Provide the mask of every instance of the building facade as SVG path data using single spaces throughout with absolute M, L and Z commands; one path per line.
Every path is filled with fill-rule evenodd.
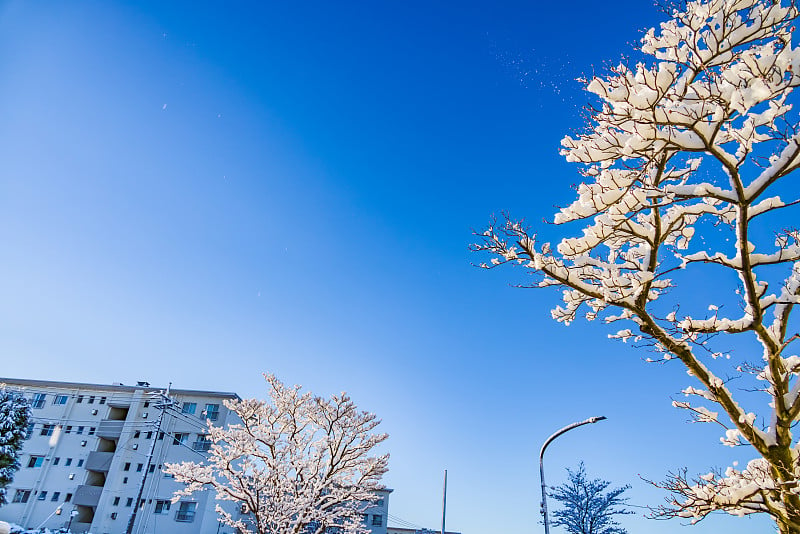
M 437 530 L 429 529 L 425 528 L 419 529 L 403 527 L 388 527 L 387 534 L 441 534 L 441 529 Z M 445 534 L 459 534 L 461 533 L 447 531 Z
M 172 494 L 183 486 L 161 472 L 164 463 L 202 460 L 209 448 L 206 419 L 223 426 L 235 416 L 224 407 L 223 400 L 239 398 L 235 393 L 172 389 L 168 395 L 173 402 L 166 402 L 162 390 L 141 382 L 137 386 L 88 384 L 0 378 L 8 389 L 20 392 L 31 401 L 33 419 L 20 460 L 21 466 L 7 492 L 9 504 L 0 508 L 0 520 L 30 528 L 45 527 L 53 529 L 69 525 L 74 533 L 124 534 L 134 514 L 133 533 L 216 534 L 233 534 L 231 529 L 218 524 L 213 492 L 200 492 L 172 504 Z
M 132 520 L 132 534 L 234 534 L 234 530 L 219 523 L 215 507 L 218 503 L 235 516 L 239 513 L 234 502 L 216 500 L 214 491 L 197 492 L 175 503 L 171 502 L 174 492 L 185 487 L 162 472 L 163 464 L 204 460 L 211 444 L 207 434 L 207 419 L 218 427 L 238 422 L 236 415 L 225 408 L 223 401 L 240 398 L 235 393 L 176 389 L 165 391 L 143 382 L 130 386 L 120 384 L 108 385 L 0 378 L 0 383 L 30 399 L 33 417 L 20 459 L 21 467 L 7 491 L 8 504 L 0 508 L 0 520 L 30 528 L 44 527 L 54 529 L 69 526 L 73 533 L 125 534 Z M 387 534 L 389 495 L 392 490 L 381 491 L 378 502 L 364 512 L 364 522 L 373 534 Z

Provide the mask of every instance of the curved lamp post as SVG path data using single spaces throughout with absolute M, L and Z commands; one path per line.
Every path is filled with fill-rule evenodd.
M 594 423 L 606 419 L 605 415 L 604 416 L 592 417 L 584 421 L 573 423 L 562 428 L 550 436 L 544 443 L 541 449 L 539 458 L 540 462 L 540 471 L 542 495 L 542 513 L 544 517 L 545 534 L 549 534 L 549 523 L 547 511 L 546 496 L 546 488 L 544 475 L 543 458 L 545 451 L 548 446 L 554 439 L 568 431 L 583 425 Z

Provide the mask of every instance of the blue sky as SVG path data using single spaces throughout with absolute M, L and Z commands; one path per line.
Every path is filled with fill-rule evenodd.
M 325 395 L 347 389 L 361 407 L 379 414 L 389 435 L 391 515 L 434 529 L 439 523 L 442 470 L 449 469 L 448 528 L 471 534 L 538 532 L 538 455 L 542 441 L 562 425 L 597 414 L 610 419 L 561 437 L 547 453 L 549 481 L 564 481 L 565 469 L 585 460 L 589 474 L 632 486 L 632 504 L 660 504 L 663 495 L 638 478 L 662 479 L 667 472 L 685 466 L 696 472 L 748 457 L 747 451 L 722 448 L 717 430 L 689 425 L 668 400 L 689 383 L 680 367 L 645 365 L 647 354 L 608 340 L 601 324 L 558 325 L 548 318 L 558 294 L 510 288 L 511 273 L 485 272 L 471 266 L 470 233 L 503 209 L 538 223 L 571 200 L 578 173 L 557 154 L 561 137 L 581 126 L 580 109 L 586 98 L 575 78 L 618 58 L 661 14 L 648 2 L 398 2 L 39 2 L 8 0 L 0 4 L 0 240 L 0 351 L 6 376 L 108 383 L 142 380 L 179 387 L 233 390 L 244 396 L 264 396 L 262 371 Z M 767 521 L 713 517 L 694 527 L 630 517 L 624 519 L 631 532 L 748 532 L 770 528 Z

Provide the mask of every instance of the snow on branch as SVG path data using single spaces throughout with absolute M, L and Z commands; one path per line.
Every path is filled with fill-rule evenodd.
M 584 82 L 595 103 L 585 131 L 563 138 L 562 155 L 579 166 L 584 182 L 577 187 L 577 199 L 555 214 L 554 224 L 577 229 L 553 245 L 540 239 L 524 222 L 505 214 L 477 235 L 471 250 L 490 256 L 480 267 L 491 269 L 511 263 L 534 276 L 527 287 L 560 287 L 563 303 L 552 310 L 553 318 L 567 325 L 580 317 L 628 323 L 611 338 L 642 340 L 662 354 L 660 360 L 679 359 L 698 383 L 699 401 L 712 407 L 677 404 L 692 411 L 698 420 L 720 422 L 725 428 L 723 444 L 750 444 L 761 457 L 742 472 L 735 470 L 692 484 L 683 479 L 668 488 L 682 496 L 673 509 L 697 518 L 715 509 L 736 513 L 768 512 L 783 532 L 800 532 L 800 497 L 795 488 L 800 471 L 794 427 L 800 417 L 800 366 L 788 352 L 800 335 L 792 330 L 791 313 L 800 301 L 800 234 L 797 229 L 775 227 L 778 216 L 798 218 L 797 176 L 793 174 L 800 164 L 800 120 L 792 107 L 800 80 L 800 49 L 793 44 L 798 9 L 793 0 L 697 0 L 673 11 L 670 19 L 645 34 L 640 49 L 645 60 L 634 64 L 622 63 Z M 736 401 L 735 391 L 717 374 L 723 362 L 717 355 L 733 352 L 741 362 L 753 359 L 747 354 L 713 347 L 727 338 L 737 347 L 741 336 L 748 336 L 761 346 L 761 367 L 757 374 L 769 382 L 762 420 L 772 421 L 767 429 L 755 426 L 755 417 Z M 728 293 L 723 302 L 709 302 L 707 308 L 677 314 L 680 295 L 690 294 L 693 274 L 711 272 L 715 289 Z M 708 354 L 716 364 L 703 363 Z
M 271 375 L 265 375 L 270 395 L 270 401 L 251 399 L 225 401 L 225 405 L 238 417 L 239 422 L 223 427 L 210 425 L 209 430 L 212 443 L 208 459 L 203 462 L 186 462 L 166 465 L 165 471 L 187 486 L 175 494 L 175 499 L 208 489 L 215 490 L 218 501 L 234 501 L 240 508 L 240 513 L 233 513 L 218 504 L 217 509 L 223 523 L 247 534 L 321 534 L 335 528 L 343 534 L 369 534 L 362 520 L 362 514 L 379 499 L 380 478 L 387 471 L 388 455 L 373 456 L 374 449 L 389 436 L 374 432 L 380 422 L 374 414 L 359 410 L 345 392 L 327 399 L 301 392 L 300 386 L 288 387 Z

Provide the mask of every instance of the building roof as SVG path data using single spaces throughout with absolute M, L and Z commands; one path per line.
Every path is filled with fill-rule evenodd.
M 154 387 L 145 382 L 141 382 L 137 385 L 125 385 L 120 383 L 116 383 L 111 385 L 90 383 L 57 381 L 11 378 L 0 377 L 0 384 L 19 385 L 38 387 L 44 387 L 84 389 L 91 389 L 101 391 L 134 392 L 139 390 L 143 390 L 147 392 L 158 392 L 166 390 L 165 388 Z M 189 396 L 193 395 L 240 399 L 239 395 L 233 392 L 227 392 L 170 388 L 170 392 L 179 395 L 185 395 Z

